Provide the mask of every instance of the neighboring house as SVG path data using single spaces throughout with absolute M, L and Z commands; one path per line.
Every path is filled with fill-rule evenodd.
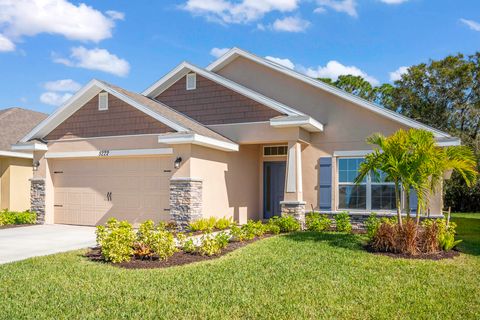
M 33 156 L 31 152 L 28 153 L 11 151 L 11 145 L 15 143 L 24 136 L 41 121 L 45 119 L 47 115 L 42 113 L 20 108 L 9 108 L 0 111 L 0 209 L 6 209 L 14 211 L 22 211 L 30 209 L 30 180 L 32 177 L 32 162 Z
M 361 158 L 373 148 L 364 142 L 366 137 L 377 131 L 389 136 L 398 129 L 420 128 L 433 132 L 440 145 L 456 145 L 461 142 L 456 138 L 279 65 L 241 50 L 234 48 L 205 69 L 183 62 L 140 95 L 98 80 L 92 80 L 66 103 L 24 137 L 13 149 L 33 151 L 40 164 L 32 182 L 32 208 L 45 216 L 45 222 L 87 225 L 103 224 L 110 216 L 136 223 L 149 219 L 172 220 L 182 223 L 201 217 L 231 217 L 242 223 L 250 219 L 263 219 L 289 212 L 301 218 L 305 211 L 313 208 L 326 212 L 348 211 L 353 212 L 391 212 L 395 207 L 393 185 L 387 182 L 367 180 L 358 186 L 353 183 Z M 430 198 L 431 214 L 441 214 L 442 197 L 440 192 Z

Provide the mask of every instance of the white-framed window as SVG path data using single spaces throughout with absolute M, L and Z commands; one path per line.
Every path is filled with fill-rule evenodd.
M 266 156 L 286 156 L 288 151 L 288 146 L 286 145 L 275 145 L 273 146 L 264 146 L 263 151 L 263 155 Z
M 337 159 L 338 195 L 338 210 L 364 210 L 391 211 L 396 209 L 395 198 L 394 183 L 386 181 L 384 173 L 379 173 L 378 175 L 370 174 L 359 184 L 355 184 L 354 180 L 357 176 L 359 171 L 360 165 L 365 159 L 361 157 L 346 157 Z
M 186 77 L 186 90 L 195 90 L 196 88 L 196 73 L 188 73 Z
M 108 93 L 106 92 L 101 92 L 100 94 L 99 92 L 98 106 L 98 110 L 100 111 L 104 111 L 108 110 Z

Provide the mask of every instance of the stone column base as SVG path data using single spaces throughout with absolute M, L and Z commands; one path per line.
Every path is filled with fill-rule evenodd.
M 37 224 L 45 224 L 45 178 L 33 178 L 29 180 L 31 181 L 30 195 L 30 211 L 37 213 Z
M 282 201 L 280 202 L 281 208 L 281 214 L 282 216 L 289 215 L 293 216 L 297 221 L 299 221 L 302 227 L 303 228 L 305 224 L 305 212 L 306 202 L 302 201 Z
M 195 220 L 202 218 L 202 191 L 203 183 L 201 179 L 189 178 L 172 178 L 170 181 L 170 214 L 173 220 L 181 230 L 188 226 L 189 222 Z

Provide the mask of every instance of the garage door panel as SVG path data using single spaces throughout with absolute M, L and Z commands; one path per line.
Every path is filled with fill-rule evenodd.
M 93 225 L 105 223 L 109 218 L 114 217 L 121 220 L 128 220 L 135 224 L 150 219 L 157 221 L 170 219 L 168 211 L 163 210 L 169 207 L 169 180 L 171 175 L 172 159 L 168 157 L 146 157 L 142 158 L 71 159 L 52 161 L 53 171 L 62 172 L 53 175 L 53 179 L 55 191 L 55 210 L 55 223 Z M 107 192 L 111 192 L 111 202 L 107 197 Z

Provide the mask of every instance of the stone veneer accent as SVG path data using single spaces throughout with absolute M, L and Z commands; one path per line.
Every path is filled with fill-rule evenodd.
M 280 202 L 281 210 L 281 214 L 282 216 L 286 215 L 290 215 L 294 217 L 297 221 L 299 221 L 302 227 L 303 228 L 305 224 L 305 210 L 306 202 L 302 201 L 282 201 Z
M 202 195 L 203 183 L 201 179 L 189 178 L 172 178 L 170 181 L 170 212 L 172 220 L 176 222 L 180 229 L 184 229 L 190 221 L 196 220 L 202 218 Z
M 370 213 L 349 213 L 351 225 L 353 230 L 365 230 L 365 224 L 366 220 L 370 217 Z M 395 218 L 397 217 L 396 213 L 392 214 L 388 213 L 379 214 L 377 213 L 376 217 L 380 219 L 384 217 L 391 218 Z M 429 219 L 441 219 L 445 217 L 442 215 L 432 215 L 430 216 L 420 216 L 420 220 Z M 325 213 L 332 221 L 332 227 L 335 226 L 335 215 L 342 213 L 340 212 L 336 213 Z M 412 214 L 412 216 L 415 220 L 415 214 Z M 406 216 L 405 214 L 401 215 L 405 218 Z M 319 213 L 323 214 L 322 212 Z
M 31 184 L 30 193 L 31 211 L 36 212 L 37 216 L 37 224 L 41 224 L 45 223 L 45 178 L 30 178 Z

